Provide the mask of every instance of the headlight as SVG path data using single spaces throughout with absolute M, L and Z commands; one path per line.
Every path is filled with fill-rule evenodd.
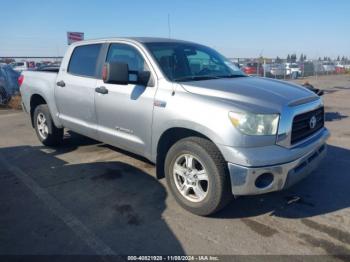
M 233 125 L 239 130 L 243 133 L 247 135 L 276 135 L 278 127 L 279 118 L 279 114 L 255 114 L 246 112 L 242 113 L 234 112 L 229 112 L 229 117 Z

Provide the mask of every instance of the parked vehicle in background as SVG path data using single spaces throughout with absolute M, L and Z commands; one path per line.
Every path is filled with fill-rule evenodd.
M 10 64 L 13 69 L 18 72 L 22 72 L 23 71 L 28 70 L 28 63 L 25 61 L 21 62 L 14 62 Z
M 248 75 L 262 75 L 263 71 L 263 66 L 258 63 L 246 63 L 242 68 L 244 73 Z
M 36 68 L 36 63 L 33 61 L 27 61 L 27 65 L 29 70 L 32 70 Z
M 33 61 L 21 61 L 19 62 L 14 62 L 10 63 L 10 65 L 15 71 L 20 72 L 28 70 L 32 70 L 36 68 L 36 63 Z
M 285 76 L 286 72 L 285 67 L 283 64 L 272 64 L 271 66 L 270 73 L 272 77 L 280 78 Z
M 20 75 L 17 71 L 15 71 L 8 65 L 4 65 L 0 66 L 0 104 L 2 105 L 7 104 L 11 97 L 12 96 L 18 93 L 19 91 L 18 79 Z
M 342 74 L 346 72 L 345 66 L 340 64 L 337 64 L 335 67 L 335 72 L 338 74 Z
M 285 63 L 285 68 L 286 72 L 285 74 L 293 79 L 295 79 L 301 76 L 302 74 L 302 72 L 300 66 L 296 63 Z
M 55 64 L 44 64 L 40 66 L 35 69 L 35 71 L 50 72 L 54 72 L 58 73 L 59 71 L 60 66 Z
M 335 64 L 332 62 L 326 61 L 322 63 L 322 66 L 325 73 L 334 73 L 336 71 Z
M 315 170 L 326 154 L 326 141 L 330 133 L 324 126 L 324 107 L 322 99 L 314 93 L 299 85 L 260 77 L 249 77 L 223 56 L 211 48 L 198 44 L 180 40 L 156 38 L 114 38 L 76 42 L 69 46 L 58 73 L 50 72 L 26 71 L 22 73 L 21 91 L 24 111 L 28 112 L 39 140 L 46 146 L 56 146 L 62 142 L 64 128 L 145 157 L 155 164 L 157 178 L 165 177 L 170 191 L 181 206 L 197 215 L 209 215 L 221 209 L 235 196 L 260 194 L 285 189 L 299 181 Z

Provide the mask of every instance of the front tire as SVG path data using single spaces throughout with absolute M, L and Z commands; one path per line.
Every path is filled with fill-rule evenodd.
M 218 211 L 228 204 L 232 198 L 232 194 L 230 188 L 230 181 L 226 162 L 217 148 L 212 142 L 204 138 L 198 137 L 188 137 L 180 140 L 171 147 L 168 152 L 165 161 L 165 171 L 167 183 L 177 202 L 185 209 L 195 214 L 203 216 L 207 216 Z
M 34 126 L 37 136 L 42 144 L 53 147 L 58 145 L 62 142 L 63 138 L 63 128 L 57 128 L 54 123 L 53 121 L 48 107 L 47 104 L 43 104 L 36 107 L 34 113 Z

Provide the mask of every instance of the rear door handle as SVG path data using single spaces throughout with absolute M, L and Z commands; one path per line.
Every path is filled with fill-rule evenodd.
M 102 94 L 108 94 L 108 89 L 106 87 L 102 86 L 101 87 L 97 87 L 95 88 L 95 92 Z
M 61 87 L 65 87 L 65 82 L 62 80 L 58 82 L 57 81 L 56 85 Z

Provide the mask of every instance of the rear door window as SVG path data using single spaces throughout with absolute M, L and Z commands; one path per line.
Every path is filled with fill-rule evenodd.
M 76 47 L 72 53 L 68 69 L 68 72 L 75 75 L 85 76 L 92 77 L 97 77 L 97 63 L 100 52 L 102 45 L 103 44 L 93 44 L 89 45 L 85 45 Z

